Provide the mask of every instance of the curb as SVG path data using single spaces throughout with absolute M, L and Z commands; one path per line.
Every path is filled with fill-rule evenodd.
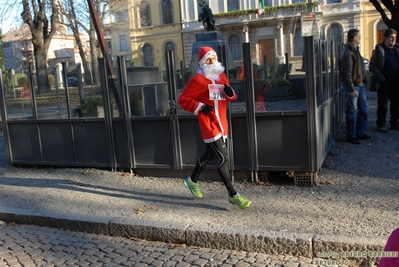
M 15 222 L 21 224 L 30 224 L 65 229 L 73 231 L 129 238 L 135 238 L 152 241 L 158 241 L 168 243 L 219 249 L 237 250 L 275 255 L 290 255 L 310 258 L 337 259 L 342 258 L 365 262 L 378 262 L 380 258 L 373 258 L 366 252 L 374 252 L 383 251 L 386 239 L 339 236 L 326 236 L 280 232 L 276 232 L 260 230 L 243 231 L 235 229 L 224 229 L 211 226 L 207 227 L 196 226 L 179 223 L 169 223 L 147 220 L 141 220 L 124 217 L 105 217 L 82 215 L 67 215 L 52 211 L 10 208 L 0 208 L 0 220 L 7 222 Z

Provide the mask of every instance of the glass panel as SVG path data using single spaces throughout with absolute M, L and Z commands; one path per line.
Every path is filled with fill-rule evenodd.
M 131 85 L 129 85 L 128 90 L 130 105 L 132 116 L 163 116 L 167 115 L 168 111 L 168 89 L 166 83 L 154 82 L 154 83 Z
M 33 119 L 33 114 L 31 96 L 31 89 L 29 85 L 27 73 L 28 70 L 26 65 L 23 65 L 19 71 L 9 72 L 3 72 L 3 78 L 5 90 L 5 98 L 7 113 L 7 120 L 24 119 Z
M 288 65 L 284 63 L 278 63 L 278 59 L 270 56 L 268 51 L 274 51 L 274 42 L 267 40 L 259 40 L 259 54 L 256 53 L 254 46 L 251 46 L 251 51 L 254 86 L 255 104 L 255 113 L 261 113 L 273 111 L 302 110 L 306 110 L 305 74 L 302 70 L 302 57 L 289 57 L 284 61 L 288 61 Z M 237 65 L 237 64 L 228 63 L 229 69 L 229 76 L 230 82 L 238 95 L 238 99 L 231 104 L 232 112 L 238 113 L 242 112 L 246 112 L 246 97 L 248 90 L 245 86 L 245 72 L 243 64 Z
M 274 38 L 259 40 L 257 44 L 251 44 L 251 53 L 250 53 L 253 69 L 254 88 L 247 90 L 245 83 L 243 60 L 244 54 L 242 54 L 242 60 L 234 60 L 231 51 L 231 46 L 230 42 L 224 47 L 228 50 L 227 57 L 228 62 L 224 65 L 227 69 L 228 77 L 231 85 L 238 95 L 238 99 L 230 104 L 232 113 L 244 113 L 247 111 L 246 102 L 246 96 L 250 90 L 253 90 L 255 98 L 255 111 L 260 114 L 271 111 L 302 111 L 306 110 L 306 75 L 303 70 L 302 61 L 303 44 L 296 44 L 290 46 L 287 43 L 284 51 L 293 51 L 295 45 L 302 47 L 300 55 L 291 56 L 289 53 L 281 56 L 275 54 L 279 47 Z M 201 46 L 212 46 L 217 53 L 219 44 L 214 41 L 217 37 L 210 38 L 213 33 L 201 33 L 189 38 L 198 40 L 193 44 L 190 57 L 186 57 L 187 68 L 182 81 L 182 87 L 177 87 L 179 96 L 191 77 L 196 74 L 198 66 L 198 52 Z M 190 114 L 179 107 L 179 115 Z M 238 46 L 242 51 L 242 42 Z M 218 54 L 219 62 L 222 57 Z

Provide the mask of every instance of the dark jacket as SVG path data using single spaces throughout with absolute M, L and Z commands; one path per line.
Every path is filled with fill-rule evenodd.
M 373 49 L 372 56 L 371 56 L 369 69 L 372 73 L 374 79 L 376 80 L 375 89 L 376 91 L 380 87 L 380 83 L 379 82 L 386 78 L 383 72 L 384 68 L 385 58 L 385 51 L 382 43 L 376 45 L 374 51 Z M 399 45 L 395 44 L 394 47 L 398 60 L 399 58 Z
M 351 43 L 347 43 L 347 44 L 341 54 L 339 60 L 340 74 L 341 80 L 351 93 L 355 91 L 355 86 L 358 86 L 364 83 L 364 78 L 362 74 L 362 67 L 364 70 L 363 60 L 359 60 L 360 52 L 359 54 L 358 47 L 354 47 Z

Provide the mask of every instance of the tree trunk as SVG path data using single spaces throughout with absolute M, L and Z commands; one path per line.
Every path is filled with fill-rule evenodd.
M 46 64 L 47 54 L 47 48 L 44 52 L 44 50 L 39 51 L 35 53 L 36 73 L 37 82 L 38 90 L 38 94 L 42 94 L 50 91 L 51 90 L 48 78 L 47 63 Z
M 89 31 L 90 48 L 91 60 L 93 68 L 93 75 L 95 84 L 99 84 L 100 82 L 99 70 L 98 63 L 98 59 L 99 55 L 98 50 L 98 42 L 95 35 L 95 31 L 94 28 L 93 23 L 91 20 L 90 33 Z
M 47 67 L 47 54 L 51 40 L 59 27 L 59 16 L 58 12 L 59 8 L 57 5 L 58 1 L 51 1 L 51 28 L 46 15 L 47 10 L 46 5 L 47 1 L 33 0 L 22 0 L 23 7 L 23 11 L 21 14 L 24 22 L 29 25 L 32 36 L 32 42 L 34 49 L 34 54 L 36 66 L 36 73 L 38 89 L 39 94 L 47 92 L 50 90 Z
M 91 76 L 91 69 L 88 65 L 88 63 L 86 59 L 86 55 L 82 45 L 82 41 L 81 41 L 79 33 L 77 28 L 73 27 L 75 28 L 72 28 L 73 34 L 76 41 L 77 46 L 79 51 L 79 54 L 81 58 L 84 71 L 84 75 L 85 83 L 88 84 L 93 84 L 93 82 Z

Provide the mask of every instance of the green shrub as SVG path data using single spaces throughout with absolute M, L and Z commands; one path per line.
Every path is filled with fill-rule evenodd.
M 94 95 L 86 97 L 81 101 L 80 110 L 83 114 L 84 113 L 88 112 L 91 108 L 101 106 L 103 106 L 103 99 L 101 95 Z
M 87 112 L 92 108 L 103 106 L 104 106 L 103 96 L 101 95 L 89 95 L 91 96 L 87 96 L 82 100 L 79 108 L 82 113 L 86 113 Z M 110 96 L 111 106 L 115 105 L 116 101 L 115 102 L 115 97 L 112 93 Z

